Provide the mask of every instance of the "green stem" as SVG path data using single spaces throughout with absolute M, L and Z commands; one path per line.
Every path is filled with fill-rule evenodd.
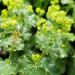
M 12 51 L 10 51 L 10 53 L 9 60 L 12 56 Z

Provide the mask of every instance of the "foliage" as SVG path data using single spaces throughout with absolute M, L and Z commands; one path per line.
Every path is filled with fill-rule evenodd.
M 72 43 L 74 43 L 75 39 L 75 31 L 73 30 L 75 25 L 75 4 L 74 6 L 75 1 L 71 0 L 46 0 L 48 1 L 42 0 L 1 0 L 0 2 L 3 3 L 3 6 L 7 7 L 0 10 L 1 15 L 0 16 L 0 75 L 61 75 L 66 73 L 68 75 L 74 75 L 75 65 L 75 46 L 74 48 Z M 9 57 L 7 58 L 6 59 L 6 54 Z M 68 69 L 65 67 L 68 66 Z M 2 58 L 5 57 L 5 59 Z M 72 11 L 74 12 L 71 12 Z

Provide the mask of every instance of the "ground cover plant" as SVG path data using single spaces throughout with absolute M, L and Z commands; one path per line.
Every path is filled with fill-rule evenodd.
M 75 75 L 75 1 L 73 0 L 0 0 L 0 75 Z

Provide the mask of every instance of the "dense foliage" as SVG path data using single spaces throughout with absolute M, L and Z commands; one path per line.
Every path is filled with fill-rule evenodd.
M 75 42 L 75 1 L 71 0 L 0 0 L 0 7 L 1 5 L 0 12 L 0 75 L 75 75 L 75 46 L 74 48 Z

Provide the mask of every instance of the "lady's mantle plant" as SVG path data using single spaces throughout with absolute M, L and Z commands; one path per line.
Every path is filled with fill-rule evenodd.
M 74 22 L 73 21 L 70 17 L 68 17 L 66 12 L 62 10 L 61 10 L 59 5 L 55 5 L 60 1 L 56 0 L 56 2 L 55 3 L 51 2 L 53 5 L 49 6 L 48 9 L 46 16 L 47 17 L 46 19 L 42 17 L 45 13 L 45 11 L 41 8 L 36 8 L 36 11 L 37 15 L 34 13 L 32 5 L 30 5 L 28 1 L 24 0 L 3 0 L 3 4 L 7 6 L 7 9 L 2 10 L 0 18 L 0 50 L 6 53 L 7 52 L 9 53 L 9 57 L 8 58 L 4 60 L 1 57 L 0 60 L 0 75 L 62 75 L 65 71 L 66 70 L 67 58 L 68 57 L 70 52 L 72 49 L 71 45 L 70 45 L 69 41 L 74 41 L 75 39 L 75 38 L 74 34 L 70 33 L 71 27 Z M 35 31 L 33 30 L 34 28 L 35 30 Z

